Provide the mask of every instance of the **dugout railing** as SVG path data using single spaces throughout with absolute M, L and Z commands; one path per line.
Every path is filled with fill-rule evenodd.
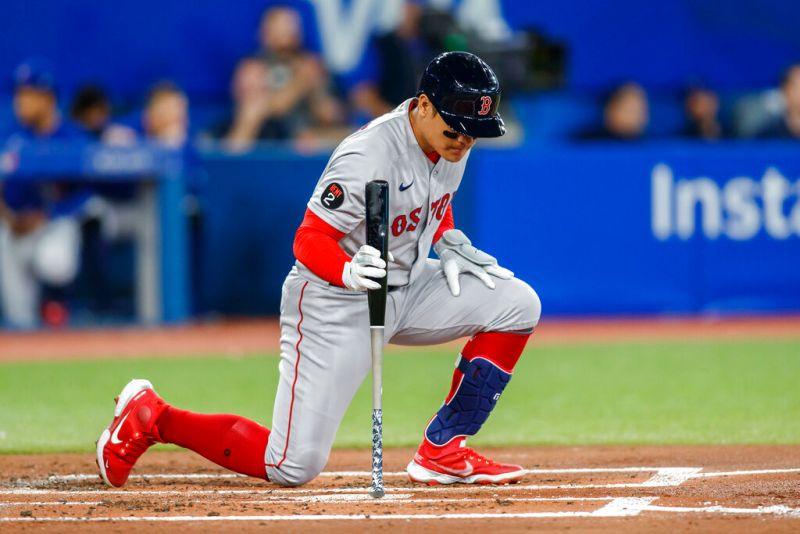
M 188 266 L 188 248 L 187 225 L 182 207 L 185 194 L 185 158 L 182 151 L 144 143 L 129 147 L 110 147 L 92 143 L 43 142 L 26 144 L 20 147 L 4 147 L 0 152 L 0 181 L 11 179 L 19 180 L 109 183 L 131 182 L 138 185 L 139 219 L 136 223 L 141 226 L 136 233 L 135 304 L 137 320 L 143 324 L 174 323 L 185 321 L 189 314 L 189 302 L 190 274 Z

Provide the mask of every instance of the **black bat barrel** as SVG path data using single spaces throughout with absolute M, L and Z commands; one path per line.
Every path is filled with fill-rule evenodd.
M 366 243 L 380 251 L 382 259 L 387 262 L 388 271 L 388 257 L 389 199 L 388 182 L 383 180 L 368 181 L 365 189 L 366 215 Z M 368 302 L 371 326 L 384 326 L 385 318 L 385 310 L 387 294 L 387 276 L 380 280 L 381 288 L 368 291 Z

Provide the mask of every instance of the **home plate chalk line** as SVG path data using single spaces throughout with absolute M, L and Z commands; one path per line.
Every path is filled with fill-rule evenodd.
M 698 467 L 619 467 L 604 468 L 530 469 L 527 474 L 645 473 L 653 473 L 646 481 L 634 483 L 483 486 L 387 487 L 385 499 L 371 500 L 361 488 L 278 489 L 192 490 L 80 490 L 50 490 L 42 488 L 48 485 L 97 480 L 97 474 L 54 475 L 39 481 L 14 481 L 13 486 L 0 489 L 0 495 L 14 496 L 125 495 L 135 497 L 146 495 L 171 496 L 202 495 L 223 498 L 233 495 L 256 498 L 236 501 L 243 504 L 259 504 L 304 502 L 328 504 L 358 502 L 386 505 L 409 503 L 440 503 L 442 499 L 429 498 L 432 494 L 471 491 L 477 497 L 453 498 L 452 502 L 492 502 L 501 492 L 550 489 L 653 488 L 679 486 L 688 480 L 724 477 L 800 473 L 800 468 L 792 468 L 707 472 Z M 0 522 L 111 522 L 286 521 L 417 520 L 570 518 L 591 517 L 629 517 L 647 513 L 692 513 L 746 515 L 767 515 L 800 519 L 800 509 L 782 505 L 747 508 L 728 506 L 661 506 L 653 504 L 659 497 L 561 497 L 502 497 L 505 501 L 519 502 L 593 501 L 606 504 L 592 511 L 571 511 L 500 513 L 386 514 L 323 514 L 199 516 L 39 517 L 0 517 Z M 133 475 L 131 480 L 223 480 L 246 478 L 235 474 L 189 474 L 168 473 Z M 31 502 L 0 501 L 0 510 L 23 506 L 80 506 L 93 505 L 94 501 L 71 501 L 62 499 Z M 369 477 L 371 472 L 361 471 L 322 472 L 321 477 Z M 386 477 L 405 477 L 405 472 L 384 473 Z
M 582 474 L 605 473 L 655 472 L 666 477 L 672 476 L 683 477 L 685 473 L 691 473 L 690 478 L 703 478 L 773 474 L 800 473 L 800 468 L 768 469 L 719 472 L 701 472 L 703 468 L 693 467 L 620 467 L 618 468 L 570 468 L 548 469 L 527 469 L 525 473 L 529 475 L 550 474 Z M 212 481 L 216 480 L 247 479 L 247 476 L 231 473 L 211 473 L 207 474 L 199 473 L 159 473 L 157 474 L 135 474 L 130 476 L 128 480 L 207 480 Z M 98 477 L 97 473 L 85 474 L 52 475 L 42 480 L 32 482 L 31 485 L 44 485 L 52 483 L 60 483 L 86 481 L 96 481 Z M 364 471 L 335 471 L 319 473 L 318 478 L 355 477 L 370 477 L 372 472 Z M 407 476 L 406 471 L 400 472 L 384 472 L 384 478 L 403 478 Z

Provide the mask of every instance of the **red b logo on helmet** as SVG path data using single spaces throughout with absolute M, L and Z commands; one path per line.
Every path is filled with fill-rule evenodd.
M 489 96 L 481 96 L 481 107 L 477 114 L 483 116 L 488 114 L 490 110 L 492 102 L 492 98 Z

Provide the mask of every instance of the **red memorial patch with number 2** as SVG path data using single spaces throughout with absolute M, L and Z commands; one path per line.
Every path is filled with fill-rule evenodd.
M 322 193 L 320 200 L 323 206 L 332 210 L 341 206 L 345 198 L 344 189 L 339 184 L 334 182 L 329 185 Z

